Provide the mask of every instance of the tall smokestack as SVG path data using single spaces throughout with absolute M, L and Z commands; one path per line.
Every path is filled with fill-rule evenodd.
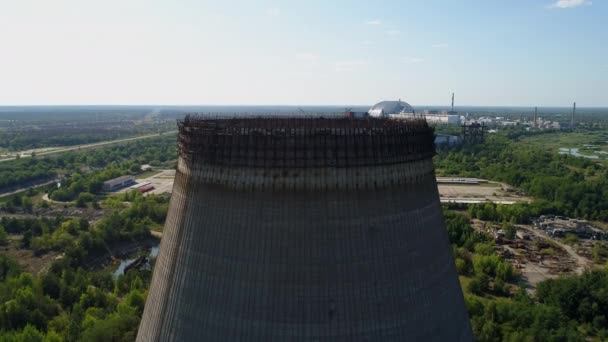
M 538 107 L 535 107 L 534 120 L 533 127 L 537 127 L 537 121 Z
M 576 106 L 576 102 L 574 102 L 573 105 L 573 107 L 571 119 L 571 128 L 574 128 L 575 126 L 575 118 Z
M 171 201 L 159 254 L 137 337 L 138 341 L 471 341 L 472 334 L 441 209 L 432 159 L 435 154 L 434 133 L 425 120 L 401 121 L 386 119 L 309 119 L 299 118 L 211 119 L 188 117 L 179 123 L 179 157 Z
M 452 112 L 454 112 L 454 93 L 452 93 L 451 109 Z

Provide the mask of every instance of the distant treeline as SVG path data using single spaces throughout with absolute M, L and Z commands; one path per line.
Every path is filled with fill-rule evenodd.
M 462 115 L 467 114 L 475 116 L 481 116 L 519 118 L 522 116 L 525 118 L 533 118 L 535 110 L 534 106 L 527 107 L 511 106 L 459 106 L 454 109 Z M 601 121 L 608 122 L 608 107 L 582 107 L 578 106 L 576 110 L 576 120 L 591 118 Z M 562 107 L 542 107 L 538 106 L 538 116 L 544 118 L 549 118 L 553 120 L 566 119 L 570 119 L 572 112 L 572 106 Z M 426 109 L 433 110 L 451 110 L 451 107 L 445 106 L 415 106 L 415 109 L 419 111 Z
M 174 129 L 174 123 L 161 125 L 150 124 L 144 125 L 137 125 L 130 121 L 120 122 L 107 122 L 91 124 L 65 125 L 59 124 L 55 124 L 40 126 L 27 126 L 0 130 L 0 149 L 5 149 L 9 151 L 20 151 L 41 148 L 61 146 L 71 146 L 88 144 L 97 142 L 129 137 Z
M 149 113 L 154 111 L 156 107 L 150 106 L 0 106 L 0 121 L 56 122 L 61 121 L 82 122 L 104 120 L 127 119 L 137 119 L 142 118 Z

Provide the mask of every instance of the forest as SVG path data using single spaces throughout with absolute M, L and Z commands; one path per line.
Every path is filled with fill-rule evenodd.
M 501 261 L 492 248 L 493 240 L 489 236 L 476 232 L 469 224 L 470 217 L 460 212 L 444 211 L 449 236 L 452 243 L 457 270 L 461 277 L 466 277 L 468 282 L 460 282 L 464 285 L 465 300 L 469 313 L 474 334 L 478 341 L 574 341 L 605 340 L 608 336 L 608 266 L 598 270 L 588 271 L 580 276 L 572 276 L 549 280 L 539 283 L 535 295 L 530 295 L 523 286 L 518 284 L 516 272 L 507 261 Z
M 160 108 L 136 106 L 37 106 L 25 107 L 0 107 L 0 152 L 7 151 L 20 151 L 37 148 L 80 145 L 166 131 L 175 130 L 175 118 L 163 115 Z
M 168 135 L 156 139 L 142 140 L 84 151 L 69 152 L 54 156 L 44 157 L 24 158 L 0 163 L 0 190 L 6 190 L 28 185 L 32 182 L 47 180 L 76 173 L 85 173 L 91 170 L 97 170 L 96 176 L 91 176 L 90 181 L 111 178 L 106 169 L 122 170 L 119 172 L 133 172 L 135 165 L 147 164 L 162 165 L 168 161 L 176 160 L 175 135 Z M 72 199 L 79 194 L 72 193 L 65 196 Z
M 23 271 L 14 260 L 0 253 L 0 341 L 130 341 L 134 340 L 145 300 L 145 296 L 151 274 L 150 270 L 133 270 L 115 279 L 110 271 L 88 267 L 88 261 L 106 252 L 106 246 L 118 241 L 135 241 L 149 238 L 150 227 L 157 226 L 163 223 L 167 212 L 168 200 L 166 196 L 143 196 L 138 192 L 133 191 L 107 204 L 115 209 L 111 214 L 92 225 L 83 219 L 57 217 L 53 218 L 30 218 L 24 219 L 3 217 L 0 223 L 0 233 L 4 233 L 5 238 L 1 243 L 6 243 L 6 233 L 24 236 L 20 241 L 21 248 L 33 250 L 38 256 L 52 251 L 63 252 L 63 257 L 52 263 L 50 269 L 44 275 L 34 275 Z
M 168 207 L 168 196 L 143 196 L 137 191 L 106 197 L 99 191 L 100 181 L 134 171 L 145 162 L 173 167 L 176 154 L 174 137 L 136 142 L 89 151 L 67 153 L 58 158 L 39 158 L 12 161 L 26 172 L 37 169 L 65 174 L 61 188 L 48 187 L 54 198 L 77 201 L 69 206 L 98 207 L 104 211 L 103 218 L 94 222 L 76 217 L 53 216 L 3 217 L 0 221 L 0 248 L 7 248 L 11 243 L 40 257 L 53 253 L 62 255 L 45 272 L 34 274 L 27 271 L 8 255 L 0 254 L 0 341 L 134 341 L 151 277 L 151 270 L 134 270 L 115 278 L 109 270 L 93 267 L 91 261 L 107 252 L 107 247 L 126 241 L 143 241 L 150 238 L 150 230 L 162 229 Z M 608 338 L 608 267 L 598 267 L 579 276 L 569 276 L 538 283 L 536 293 L 527 292 L 519 277 L 519 271 L 495 252 L 493 238 L 473 229 L 470 222 L 473 217 L 500 224 L 509 232 L 513 223 L 526 222 L 532 217 L 547 213 L 576 216 L 606 221 L 606 170 L 604 166 L 579 158 L 554 154 L 537 146 L 523 146 L 517 141 L 522 135 L 515 131 L 488 136 L 487 144 L 466 145 L 438 151 L 435 162 L 441 174 L 490 178 L 517 186 L 536 199 L 532 202 L 513 205 L 482 204 L 444 207 L 444 217 L 474 334 L 478 341 L 600 341 Z M 17 213 L 35 212 L 40 203 L 32 203 L 34 190 L 19 196 L 7 197 L 2 208 L 13 207 Z M 89 195 L 93 197 L 78 204 L 78 199 Z
M 500 181 L 519 188 L 537 199 L 532 205 L 515 207 L 528 213 L 517 214 L 516 221 L 521 222 L 531 215 L 535 216 L 544 213 L 550 213 L 608 222 L 608 168 L 587 159 L 550 152 L 540 146 L 519 143 L 517 139 L 527 133 L 521 130 L 508 130 L 499 133 L 488 135 L 485 143 L 476 145 L 466 144 L 448 149 L 439 150 L 435 160 L 439 175 L 476 177 Z
M 35 275 L 25 272 L 9 257 L 0 255 L 0 339 L 6 341 L 134 341 L 151 275 L 149 270 L 134 270 L 115 278 L 107 271 L 84 268 L 89 254 L 94 254 L 105 243 L 127 239 L 140 239 L 147 236 L 150 225 L 164 220 L 167 202 L 159 197 L 146 198 L 133 191 L 113 204 L 122 203 L 129 199 L 133 205 L 126 205 L 114 214 L 93 225 L 76 219 L 34 220 L 4 219 L 0 223 L 6 232 L 30 233 L 29 243 L 23 241 L 23 248 L 31 248 L 42 254 L 54 249 L 66 251 L 64 258 L 54 262 L 46 274 Z M 452 243 L 458 273 L 465 279 L 462 283 L 474 333 L 478 341 L 579 341 L 608 338 L 606 319 L 608 315 L 608 269 L 590 271 L 582 275 L 541 282 L 535 295 L 531 295 L 518 284 L 517 273 L 508 262 L 502 261 L 494 251 L 491 238 L 472 229 L 466 213 L 446 210 L 445 214 L 448 233 Z
M 480 341 L 574 341 L 605 340 L 608 336 L 608 265 L 587 271 L 580 276 L 574 275 L 544 281 L 538 284 L 534 295 L 527 291 L 518 279 L 517 270 L 511 270 L 511 280 L 499 274 L 509 274 L 505 267 L 500 269 L 501 261 L 493 252 L 493 239 L 472 229 L 468 221 L 474 218 L 502 225 L 507 235 L 513 223 L 528 223 L 531 218 L 544 214 L 554 214 L 608 222 L 608 168 L 592 160 L 559 154 L 548 150 L 543 146 L 525 143 L 524 137 L 541 134 L 569 134 L 565 132 L 528 132 L 521 129 L 511 129 L 488 135 L 484 144 L 466 144 L 439 150 L 435 160 L 438 174 L 442 175 L 476 177 L 500 181 L 517 187 L 535 199 L 531 202 L 508 205 L 485 203 L 457 207 L 444 213 L 454 253 L 457 270 L 460 275 L 475 337 Z

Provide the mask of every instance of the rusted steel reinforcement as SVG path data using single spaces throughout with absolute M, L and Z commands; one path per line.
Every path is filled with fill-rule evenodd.
M 302 168 L 372 166 L 396 164 L 428 159 L 435 155 L 434 134 L 433 129 L 423 120 L 401 121 L 375 118 L 365 119 L 331 118 L 210 118 L 190 115 L 178 122 L 179 131 L 178 144 L 180 157 L 191 162 L 219 166 L 267 168 Z

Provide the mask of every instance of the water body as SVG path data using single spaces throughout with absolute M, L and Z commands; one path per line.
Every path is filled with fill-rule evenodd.
M 560 148 L 558 153 L 561 154 L 569 154 L 577 157 L 581 157 L 591 159 L 599 159 L 599 155 L 586 155 L 582 154 L 579 152 L 579 148 Z
M 117 278 L 118 276 L 123 274 L 125 267 L 137 259 L 137 257 L 134 258 L 126 259 L 121 260 L 121 262 L 117 269 L 114 273 L 114 277 Z M 150 258 L 154 258 L 158 255 L 159 249 L 159 245 L 154 245 L 156 246 L 151 247 L 148 256 Z

